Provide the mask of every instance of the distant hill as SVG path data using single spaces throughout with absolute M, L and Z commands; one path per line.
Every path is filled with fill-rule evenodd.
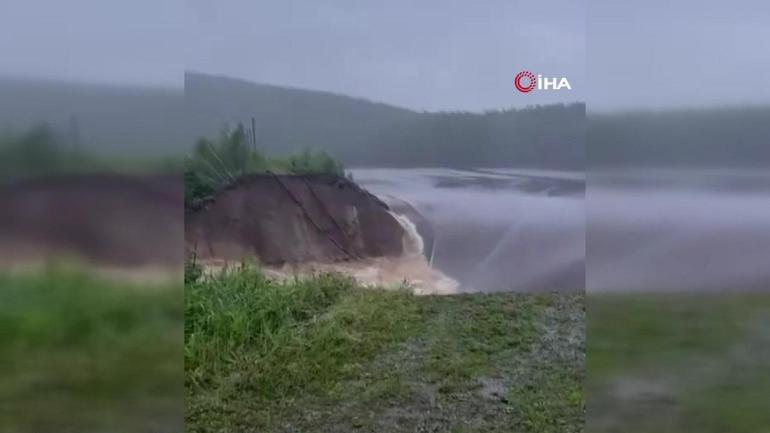
M 199 137 L 216 137 L 226 125 L 233 127 L 240 122 L 249 127 L 253 116 L 256 124 L 258 147 L 271 155 L 285 155 L 306 148 L 325 150 L 348 166 L 432 166 L 461 167 L 476 166 L 565 168 L 583 169 L 585 104 L 553 105 L 481 113 L 459 112 L 420 112 L 332 93 L 272 86 L 197 73 L 185 73 L 185 89 L 100 85 L 0 77 L 0 134 L 18 134 L 44 121 L 66 142 L 96 154 L 146 157 L 180 155 L 188 151 Z
M 762 107 L 727 107 L 704 109 L 625 112 L 608 114 L 588 114 L 587 157 L 591 167 L 614 166 L 657 166 L 696 167 L 753 166 L 770 167 L 770 106 Z
M 257 122 L 257 136 L 260 146 L 269 153 L 290 153 L 306 147 L 321 148 L 345 155 L 347 159 L 356 160 L 371 152 L 368 147 L 373 131 L 382 131 L 412 119 L 418 114 L 405 109 L 325 92 L 304 90 L 256 84 L 240 80 L 187 72 L 185 76 L 185 94 L 187 111 L 192 138 L 216 135 L 226 125 L 233 126 L 239 122 L 249 127 L 253 116 Z
M 191 144 L 195 138 L 215 136 L 226 124 L 231 127 L 241 121 L 247 127 L 255 118 L 258 149 L 274 154 L 288 154 L 307 147 L 325 150 L 349 166 L 516 166 L 582 169 L 584 165 L 584 104 L 538 106 L 519 110 L 492 111 L 484 113 L 454 112 L 425 113 L 326 92 L 304 90 L 258 84 L 246 81 L 197 73 L 185 73 L 185 94 Z
M 66 137 L 71 143 L 91 152 L 104 155 L 139 156 L 166 156 L 181 155 L 189 146 L 188 135 L 185 131 L 187 123 L 184 114 L 184 100 L 183 89 L 84 84 L 79 83 L 0 77 L 0 134 L 18 134 L 41 122 L 46 122 L 59 134 Z
M 254 116 L 259 148 L 273 155 L 285 155 L 304 148 L 324 149 L 348 166 L 444 166 L 449 167 L 494 166 L 558 168 L 582 170 L 588 160 L 591 166 L 624 165 L 718 166 L 731 165 L 765 165 L 770 161 L 770 107 L 729 107 L 694 110 L 643 111 L 606 114 L 591 113 L 586 121 L 584 104 L 559 104 L 481 113 L 459 112 L 421 112 L 325 92 L 280 87 L 197 73 L 186 73 L 185 89 L 100 85 L 0 77 L 0 134 L 18 134 L 44 121 L 70 143 L 94 154 L 149 157 L 181 155 L 189 150 L 200 136 L 214 137 L 226 126 L 241 122 L 248 127 Z

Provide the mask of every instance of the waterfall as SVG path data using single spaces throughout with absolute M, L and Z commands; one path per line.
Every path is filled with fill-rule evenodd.
M 404 230 L 405 236 L 402 241 L 404 246 L 404 254 L 411 256 L 422 256 L 424 251 L 424 242 L 417 230 L 416 226 L 409 218 L 404 215 L 398 214 L 393 212 L 389 212 L 399 223 Z

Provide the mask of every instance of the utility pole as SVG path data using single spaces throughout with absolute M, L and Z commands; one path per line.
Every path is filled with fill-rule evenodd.
M 251 136 L 253 149 L 255 152 L 257 151 L 256 142 L 255 119 L 252 115 L 251 120 Z

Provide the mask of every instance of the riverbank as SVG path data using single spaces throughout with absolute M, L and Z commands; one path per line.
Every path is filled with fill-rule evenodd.
M 247 268 L 204 277 L 187 285 L 186 316 L 187 427 L 190 432 L 228 431 L 233 432 L 403 432 L 422 431 L 447 432 L 581 432 L 584 413 L 582 382 L 584 367 L 583 296 L 574 294 L 484 294 L 416 297 L 408 290 L 362 289 L 345 276 L 327 274 L 308 280 L 281 283 L 268 280 L 257 269 Z
M 260 173 L 243 176 L 213 196 L 186 210 L 185 223 L 187 256 L 214 272 L 233 263 L 258 262 L 272 278 L 286 279 L 326 272 L 338 272 L 353 276 L 359 284 L 366 286 L 393 287 L 408 281 L 418 294 L 445 294 L 458 293 L 460 288 L 457 282 L 431 267 L 426 256 L 426 242 L 432 242 L 429 224 L 407 203 L 387 204 L 349 179 L 341 176 L 321 174 L 285 175 Z
M 260 173 L 241 176 L 209 199 L 185 211 L 185 240 L 188 253 L 202 259 L 219 259 L 235 261 L 256 258 L 263 264 L 280 265 L 291 263 L 346 261 L 369 257 L 397 256 L 402 254 L 404 230 L 385 204 L 350 180 L 337 175 L 281 175 L 270 173 Z

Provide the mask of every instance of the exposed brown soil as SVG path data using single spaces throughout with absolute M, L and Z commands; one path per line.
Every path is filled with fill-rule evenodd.
M 185 221 L 186 252 L 202 259 L 239 260 L 254 258 L 267 265 L 314 262 L 327 263 L 374 257 L 399 256 L 404 252 L 403 240 L 405 233 L 403 227 L 389 212 L 387 205 L 349 180 L 338 176 L 257 174 L 243 177 L 210 200 L 186 212 Z
M 184 234 L 183 225 L 184 188 L 181 175 L 145 175 L 89 174 L 52 176 L 0 184 L 0 264 L 4 267 L 36 261 L 47 261 L 54 257 L 71 256 L 94 264 L 120 267 L 157 266 L 181 268 L 183 261 L 182 243 Z

